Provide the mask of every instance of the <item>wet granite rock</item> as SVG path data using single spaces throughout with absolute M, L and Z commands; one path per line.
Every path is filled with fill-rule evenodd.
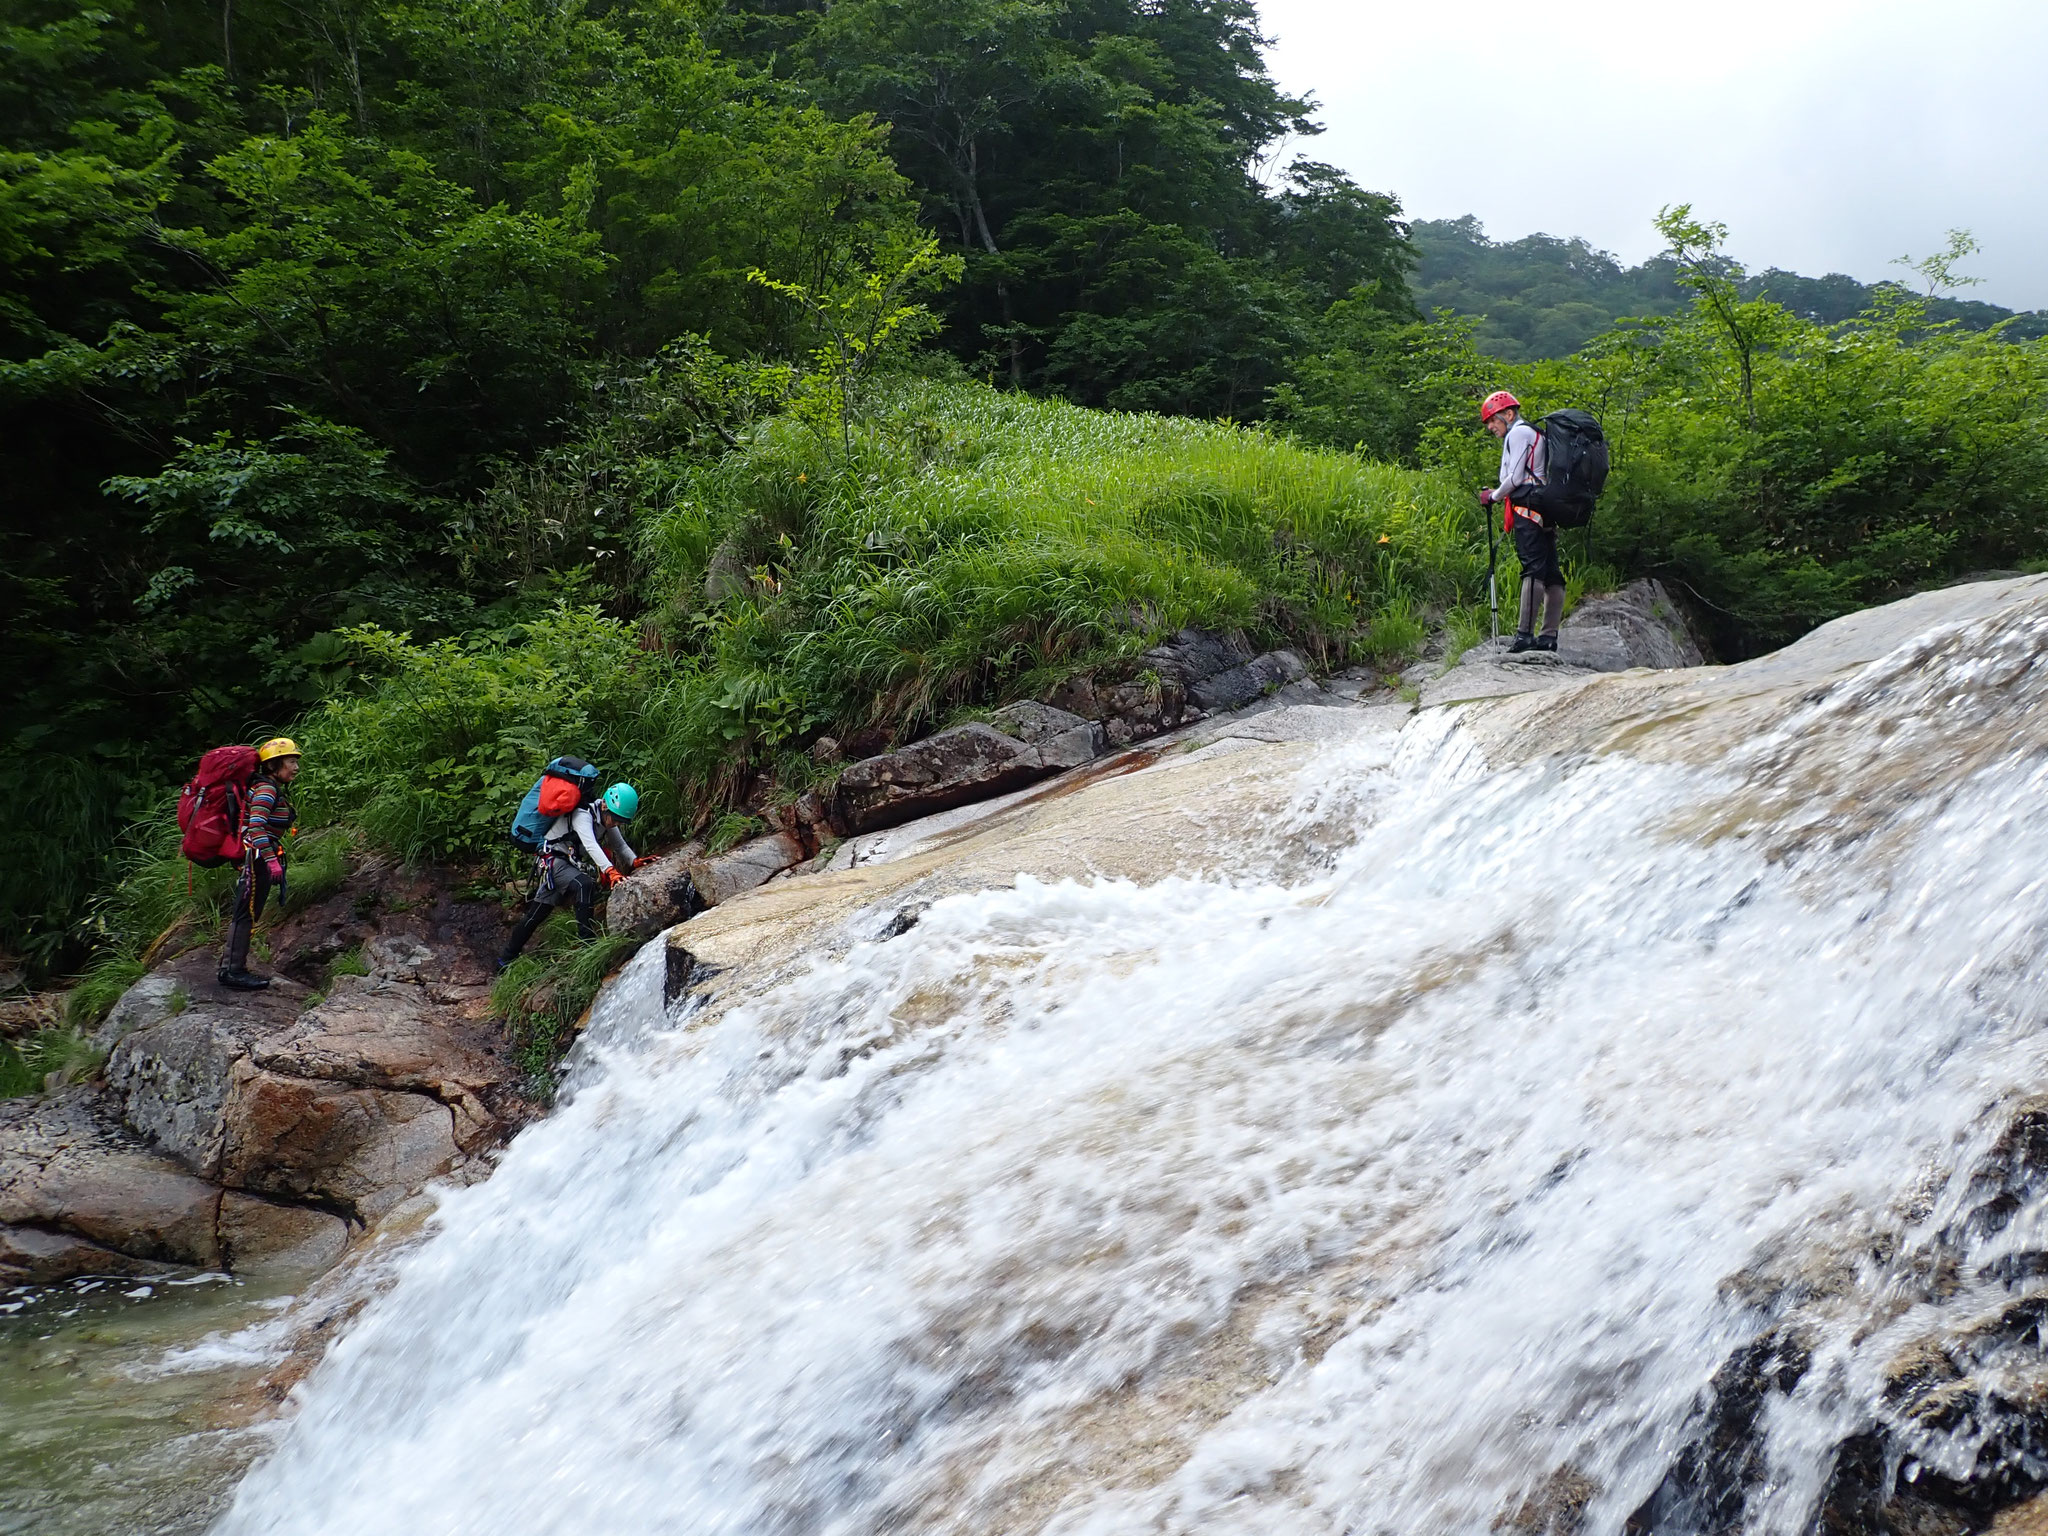
M 694 855 L 684 862 L 691 885 L 704 906 L 714 906 L 758 885 L 809 857 L 803 841 L 788 832 L 776 832 L 741 844 L 720 855 Z
M 1214 674 L 1191 685 L 1189 695 L 1196 706 L 1211 713 L 1241 709 L 1288 684 L 1306 678 L 1307 666 L 1295 652 L 1282 650 L 1263 654 L 1241 665 Z
M 703 846 L 694 843 L 658 858 L 634 872 L 610 892 L 605 920 L 608 931 L 649 938 L 701 911 L 707 904 L 695 881 L 693 869 L 704 862 Z
M 431 1179 L 449 1171 L 462 1156 L 500 1138 L 521 1113 L 510 1066 L 492 1051 L 488 1031 L 436 1015 L 425 988 L 383 977 L 343 976 L 319 1005 L 281 1023 L 274 1013 L 209 1002 L 126 1036 L 108 1062 L 109 1093 L 129 1127 L 201 1179 L 234 1189 L 323 1204 L 363 1220 L 373 1220 Z M 419 948 L 393 947 L 402 962 Z
M 879 830 L 1028 786 L 1056 769 L 1047 765 L 1037 747 L 978 722 L 947 729 L 905 748 L 855 763 L 842 773 L 833 793 L 833 824 L 849 835 Z
M 109 1114 L 95 1090 L 79 1087 L 48 1095 L 0 1102 L 0 1225 L 65 1235 L 132 1258 L 183 1265 L 212 1266 L 220 1261 L 216 1224 L 220 1190 L 139 1142 Z M 51 1252 L 44 1255 L 54 1265 L 69 1262 L 72 1256 Z

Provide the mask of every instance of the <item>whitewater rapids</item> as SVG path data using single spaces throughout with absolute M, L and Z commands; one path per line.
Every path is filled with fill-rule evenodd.
M 488 1183 L 447 1194 L 434 1231 L 316 1372 L 278 1449 L 249 1475 L 219 1530 L 232 1536 L 1000 1533 L 1455 1533 L 1538 1528 L 1561 1497 L 1584 1532 L 1618 1533 L 1694 1434 L 1716 1369 L 1760 1334 L 1796 1324 L 1813 1363 L 1765 1412 L 1741 1529 L 1792 1536 L 1809 1529 L 1839 1442 L 1879 1419 L 1885 1368 L 1909 1341 L 2044 1282 L 1988 1278 L 1999 1254 L 2045 1241 L 2038 1201 L 1973 1248 L 1939 1297 L 1914 1281 L 1968 1199 L 1968 1174 L 2048 1067 L 2041 973 L 2046 605 L 2038 599 L 1923 633 L 1707 752 L 1489 752 L 1451 709 L 1324 749 L 1298 769 L 1287 810 L 1199 850 L 1207 875 L 1015 883 L 936 899 L 904 933 L 885 904 L 851 921 L 788 980 L 720 1007 L 662 1003 L 659 944 L 610 993 L 566 1105 L 518 1139 Z M 1965 1467 L 1975 1448 L 1962 1431 L 1916 1449 Z

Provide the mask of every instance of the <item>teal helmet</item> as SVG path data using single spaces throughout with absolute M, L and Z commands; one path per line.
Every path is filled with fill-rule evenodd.
M 634 787 L 625 783 L 617 783 L 606 789 L 603 795 L 603 803 L 610 812 L 621 820 L 631 821 L 637 813 L 640 798 Z

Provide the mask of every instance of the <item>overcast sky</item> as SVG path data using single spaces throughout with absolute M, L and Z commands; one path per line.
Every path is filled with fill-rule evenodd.
M 1962 270 L 1986 281 L 1962 294 L 2020 308 L 2048 307 L 2048 108 L 2039 81 L 2048 50 L 2048 0 L 1722 0 L 1710 7 L 1627 0 L 1580 0 L 1566 7 L 1522 6 L 1503 0 L 1259 0 L 1264 29 L 1278 40 L 1268 62 L 1284 88 L 1316 97 L 1327 132 L 1294 148 L 1345 169 L 1366 187 L 1396 193 L 1413 218 L 1477 215 L 1497 240 L 1538 232 L 1581 236 L 1634 262 L 1659 249 L 1650 220 L 1660 205 L 1683 201 L 1731 227 L 1731 252 L 1755 269 L 1775 265 L 1814 275 L 1841 270 L 1866 281 L 1902 275 L 1889 258 L 1939 250 L 1950 227 L 1970 228 L 1986 249 Z

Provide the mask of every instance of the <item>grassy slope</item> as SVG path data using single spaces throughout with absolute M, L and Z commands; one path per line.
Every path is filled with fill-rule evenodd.
M 307 897 L 336 883 L 358 841 L 410 859 L 513 862 L 502 831 L 541 760 L 575 750 L 643 789 L 640 843 L 648 847 L 722 810 L 803 788 L 822 772 L 805 749 L 825 731 L 912 738 L 965 711 L 1040 692 L 1074 671 L 1126 659 L 1186 624 L 1242 629 L 1260 643 L 1292 643 L 1326 669 L 1368 658 L 1395 661 L 1423 637 L 1423 620 L 1477 598 L 1484 573 L 1484 529 L 1469 500 L 1448 482 L 1233 426 L 1092 410 L 953 382 L 894 385 L 860 421 L 851 455 L 791 419 L 771 421 L 717 462 L 650 461 L 640 483 L 662 488 L 642 514 L 650 614 L 631 622 L 569 607 L 510 630 L 421 646 L 382 631 L 358 636 L 370 688 L 333 699 L 292 729 L 308 750 L 296 796 L 309 825 L 333 829 L 304 841 L 292 884 Z M 78 1024 L 94 1022 L 160 936 L 182 924 L 196 942 L 217 928 L 224 871 L 188 885 L 168 811 L 132 830 L 122 884 L 96 904 L 101 956 L 73 1011 Z M 552 1003 L 589 991 L 577 954 L 562 954 L 513 979 L 522 998 Z M 544 1007 L 551 1048 L 563 1021 Z

